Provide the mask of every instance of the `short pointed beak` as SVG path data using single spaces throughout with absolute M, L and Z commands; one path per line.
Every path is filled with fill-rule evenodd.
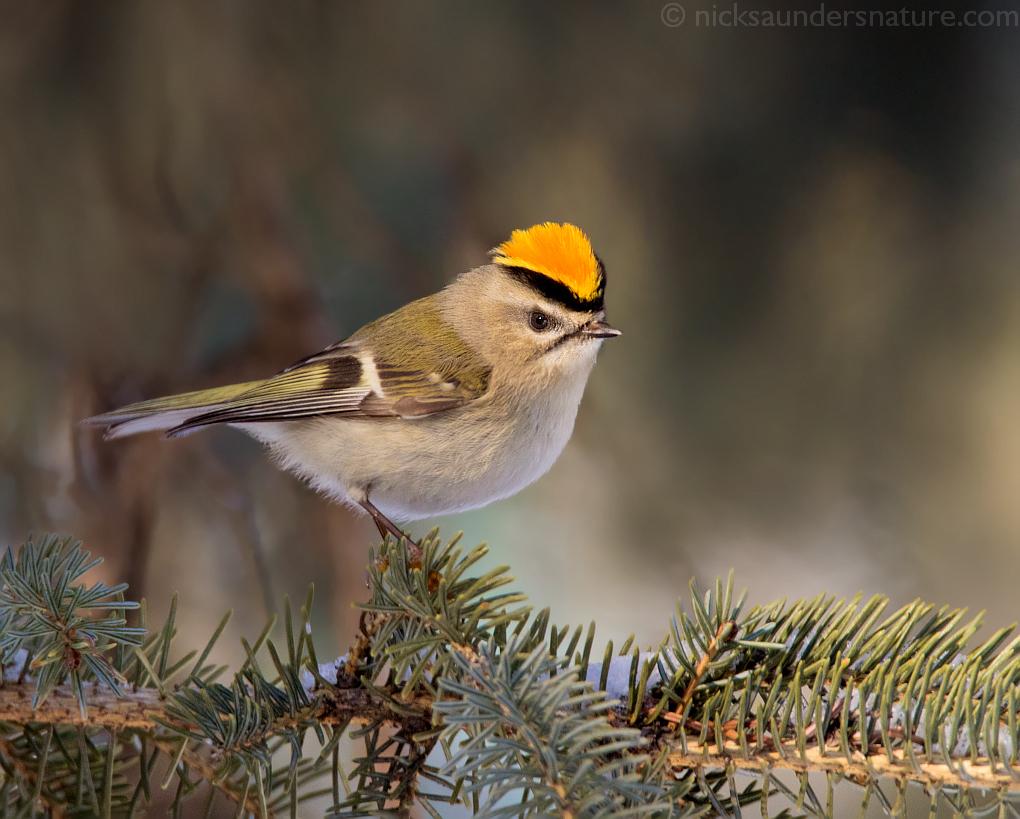
M 621 332 L 612 326 L 602 318 L 597 318 L 588 323 L 583 329 L 582 334 L 588 338 L 610 338 L 620 336 Z

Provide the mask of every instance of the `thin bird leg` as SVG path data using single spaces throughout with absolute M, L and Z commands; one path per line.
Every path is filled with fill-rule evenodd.
M 373 517 L 373 522 L 376 526 L 381 538 L 385 539 L 389 533 L 385 526 L 381 521 Z
M 384 539 L 388 534 L 393 536 L 398 544 L 401 539 L 406 539 L 409 563 L 413 568 L 417 563 L 417 567 L 421 567 L 422 555 L 421 548 L 416 542 L 403 532 L 384 515 L 367 499 L 358 502 L 368 513 L 372 518 L 380 534 Z

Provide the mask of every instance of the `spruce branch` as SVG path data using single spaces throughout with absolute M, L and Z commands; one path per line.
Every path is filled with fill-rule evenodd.
M 725 740 L 721 749 L 715 742 L 703 745 L 696 741 L 688 743 L 686 752 L 671 744 L 668 760 L 674 770 L 734 768 L 759 774 L 763 766 L 771 771 L 787 770 L 799 773 L 822 772 L 860 783 L 876 783 L 880 779 L 917 782 L 929 790 L 947 787 L 1016 791 L 1020 786 L 1014 773 L 1004 767 L 994 767 L 983 759 L 974 765 L 964 758 L 953 764 L 919 761 L 915 767 L 906 751 L 894 750 L 891 759 L 884 753 L 869 755 L 855 752 L 850 760 L 843 756 L 823 751 L 816 746 L 805 748 L 804 754 L 764 750 L 751 750 L 745 758 L 738 742 Z
M 555 626 L 547 609 L 536 613 L 512 590 L 506 567 L 476 577 L 470 573 L 485 549 L 463 550 L 433 534 L 423 540 L 420 568 L 401 546 L 386 540 L 370 564 L 371 592 L 357 640 L 344 658 L 319 666 L 309 625 L 312 593 L 295 618 L 289 603 L 252 643 L 243 641 L 247 659 L 228 681 L 207 661 L 227 617 L 204 648 L 174 660 L 176 599 L 164 626 L 149 633 L 123 625 L 121 590 L 76 582 L 92 562 L 79 544 L 47 538 L 4 556 L 0 605 L 5 671 L 0 694 L 0 809 L 14 812 L 87 810 L 98 815 L 130 815 L 151 800 L 155 761 L 165 759 L 164 787 L 177 782 L 173 808 L 200 792 L 208 808 L 223 798 L 243 813 L 268 816 L 295 811 L 300 800 L 331 794 L 330 817 L 407 813 L 417 804 L 435 817 L 443 804 L 461 803 L 482 817 L 739 814 L 741 806 L 782 797 L 819 818 L 832 816 L 833 787 L 843 779 L 864 786 L 863 803 L 874 796 L 888 812 L 904 813 L 909 784 L 917 783 L 961 814 L 1016 811 L 1020 778 L 1017 762 L 1020 685 L 1020 642 L 1007 627 L 974 645 L 981 618 L 916 602 L 886 616 L 887 598 L 836 600 L 827 596 L 745 609 L 730 580 L 703 593 L 693 584 L 689 607 L 679 606 L 659 650 L 642 653 L 628 640 L 617 655 L 609 643 L 601 668 L 590 661 L 596 630 Z M 341 764 L 339 742 L 348 733 L 361 747 L 348 773 Z M 827 793 L 820 798 L 806 776 L 825 773 Z M 898 783 L 894 805 L 878 786 L 885 779 Z M 796 793 L 776 774 L 783 769 L 797 773 Z M 308 733 L 315 733 L 320 752 L 305 756 Z M 741 771 L 751 778 L 741 791 L 735 777 Z
M 110 688 L 96 685 L 85 687 L 88 710 L 83 714 L 78 703 L 78 689 L 65 685 L 52 687 L 44 703 L 37 707 L 33 706 L 35 687 L 34 680 L 23 683 L 7 683 L 0 687 L 0 723 L 87 726 L 99 726 L 116 730 L 129 729 L 153 730 L 156 718 L 166 718 L 163 696 L 156 690 L 147 688 L 122 690 L 120 697 Z
M 501 647 L 491 640 L 480 645 L 478 653 L 455 652 L 464 677 L 459 682 L 444 678 L 433 710 L 443 718 L 445 742 L 452 743 L 462 731 L 468 735 L 442 771 L 466 779 L 468 793 L 484 793 L 487 799 L 475 815 L 494 818 L 507 812 L 499 803 L 515 790 L 525 794 L 514 809 L 539 816 L 554 812 L 566 818 L 581 815 L 645 815 L 669 810 L 669 790 L 663 787 L 661 776 L 647 777 L 652 770 L 643 748 L 647 743 L 638 730 L 615 726 L 604 714 L 619 703 L 577 681 L 577 669 L 551 676 L 562 663 L 551 657 L 543 645 L 521 658 L 527 638 L 518 634 Z
M 124 690 L 119 697 L 113 692 L 100 686 L 86 687 L 89 710 L 83 717 L 78 709 L 75 690 L 68 686 L 55 687 L 44 704 L 36 709 L 31 706 L 34 684 L 7 683 L 0 690 L 0 723 L 102 727 L 116 730 L 131 729 L 151 732 L 166 723 L 184 731 L 198 728 L 187 706 L 182 708 L 179 701 L 166 697 L 154 689 Z M 323 725 L 367 724 L 376 722 L 394 727 L 426 729 L 431 726 L 432 697 L 421 696 L 401 701 L 402 715 L 392 711 L 389 698 L 358 689 L 335 689 L 320 694 L 316 707 L 302 714 L 278 719 L 272 727 L 273 731 L 291 728 L 303 719 L 313 719 Z
M 0 679 L 4 668 L 22 657 L 22 667 L 37 671 L 33 705 L 42 704 L 51 690 L 67 677 L 78 694 L 77 701 L 84 717 L 86 706 L 81 691 L 88 680 L 100 682 L 119 692 L 124 677 L 113 667 L 106 654 L 118 646 L 139 646 L 145 630 L 128 627 L 122 612 L 137 608 L 139 604 L 123 601 L 124 583 L 110 588 L 99 582 L 90 587 L 74 583 L 102 561 L 81 548 L 81 543 L 49 535 L 37 543 L 30 539 L 15 554 L 8 549 L 0 560 Z M 106 617 L 93 616 L 102 611 L 112 612 Z

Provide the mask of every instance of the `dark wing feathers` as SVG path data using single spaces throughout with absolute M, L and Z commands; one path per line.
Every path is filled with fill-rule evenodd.
M 372 391 L 365 383 L 361 361 L 352 350 L 346 353 L 322 358 L 314 357 L 290 368 L 206 412 L 200 412 L 168 431 L 167 436 L 174 437 L 188 433 L 198 427 L 218 423 L 243 423 L 288 420 L 331 414 L 356 413 L 359 402 Z
M 395 417 L 414 418 L 449 410 L 463 405 L 483 394 L 486 388 L 486 378 L 476 379 L 476 383 L 466 386 L 453 376 L 444 377 L 438 372 L 425 373 L 413 370 L 399 369 L 382 362 L 376 362 L 376 371 L 382 390 L 382 396 L 373 393 L 361 401 L 361 408 L 364 413 L 373 417 Z
M 299 362 L 270 379 L 203 390 L 144 401 L 87 419 L 85 423 L 106 428 L 108 439 L 149 431 L 165 431 L 168 437 L 178 436 L 211 424 L 283 421 L 323 416 L 378 419 L 417 418 L 454 409 L 485 395 L 491 370 L 459 337 L 452 327 L 442 319 L 435 296 L 414 302 L 368 325 L 349 339 Z
M 489 369 L 478 365 L 463 369 L 464 348 L 449 350 L 425 338 L 415 338 L 416 348 L 411 358 L 421 369 L 396 366 L 385 359 L 385 354 L 369 349 L 369 345 L 355 338 L 306 359 L 268 380 L 206 412 L 200 412 L 167 432 L 168 437 L 183 435 L 199 427 L 219 423 L 252 423 L 291 420 L 329 415 L 371 419 L 417 418 L 457 408 L 483 395 L 488 385 Z

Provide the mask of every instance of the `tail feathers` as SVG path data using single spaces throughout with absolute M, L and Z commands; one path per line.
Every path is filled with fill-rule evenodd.
M 156 431 L 165 431 L 185 422 L 197 413 L 193 410 L 178 410 L 158 413 L 139 417 L 131 420 L 113 422 L 108 428 L 104 436 L 104 440 L 111 440 L 145 432 Z M 94 419 L 87 419 L 87 423 L 92 423 Z
M 256 387 L 263 382 L 256 381 L 154 399 L 129 405 L 114 411 L 85 419 L 81 423 L 89 426 L 106 427 L 105 439 L 109 440 L 151 431 L 170 431 L 194 417 L 220 408 L 223 404 Z M 196 427 L 178 434 L 184 435 L 194 431 Z

